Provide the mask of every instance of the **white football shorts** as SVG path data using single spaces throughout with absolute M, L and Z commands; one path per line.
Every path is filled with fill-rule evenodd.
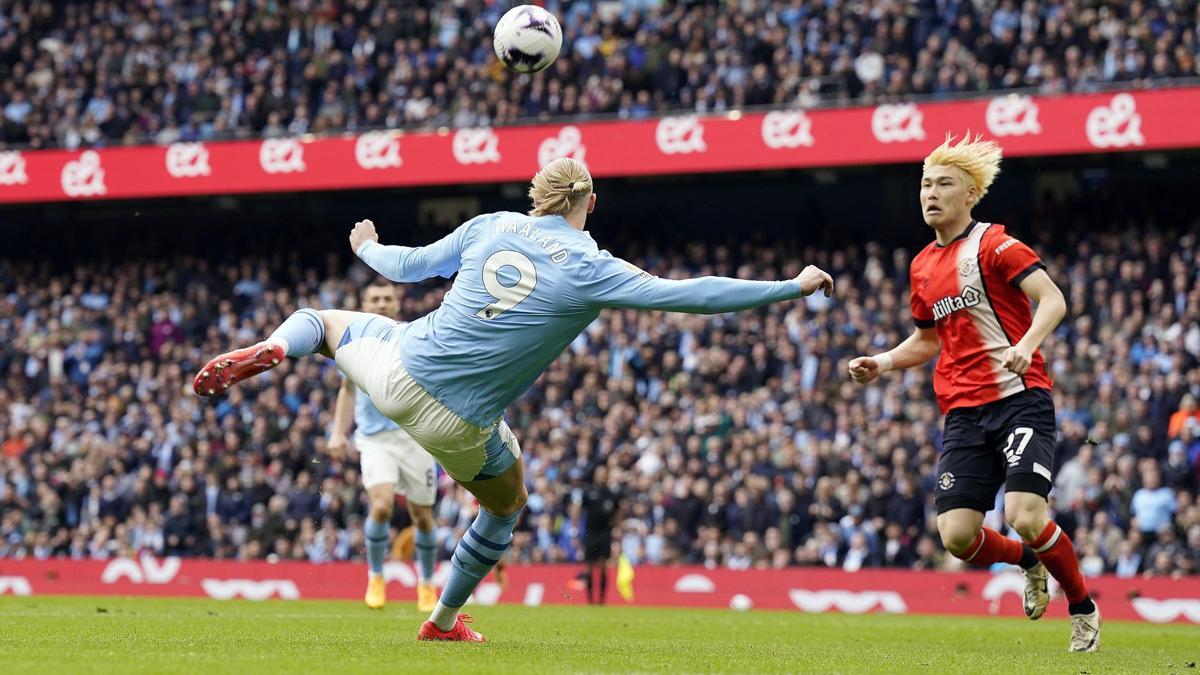
M 363 485 L 368 489 L 380 484 L 394 483 L 397 494 L 403 494 L 415 505 L 432 506 L 436 499 L 436 470 L 434 458 L 401 429 L 393 429 L 370 435 L 355 434 L 355 445 L 359 452 Z
M 490 479 L 502 474 L 519 459 L 520 448 L 516 438 L 503 419 L 489 427 L 479 427 L 465 420 L 433 397 L 410 376 L 402 362 L 399 349 L 400 327 L 395 321 L 377 316 L 365 315 L 348 326 L 335 355 L 336 365 L 357 387 L 364 391 L 382 414 L 398 424 L 443 467 L 446 473 L 459 482 Z

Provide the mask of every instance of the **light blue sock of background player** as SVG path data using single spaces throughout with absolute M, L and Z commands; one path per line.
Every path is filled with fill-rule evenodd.
M 382 574 L 384 561 L 388 546 L 389 526 L 387 522 L 380 523 L 369 517 L 364 526 L 364 534 L 366 541 L 367 556 L 370 572 L 376 575 Z
M 431 583 L 433 575 L 437 552 L 436 547 L 436 531 L 424 532 L 415 528 L 414 535 L 415 552 L 422 583 Z

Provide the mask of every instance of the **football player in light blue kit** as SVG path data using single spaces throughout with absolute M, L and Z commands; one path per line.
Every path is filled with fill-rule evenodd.
M 349 378 L 344 378 L 334 405 L 332 428 L 327 446 L 331 456 L 340 457 L 351 447 L 348 432 L 352 422 L 355 426 L 354 445 L 359 454 L 362 482 L 368 493 L 370 508 L 364 527 L 368 565 L 368 585 L 364 600 L 368 607 L 380 610 L 386 603 L 386 581 L 383 575 L 383 565 L 389 543 L 390 524 L 396 493 L 405 494 L 413 528 L 413 540 L 419 574 L 417 611 L 430 612 L 436 606 L 437 592 L 432 580 L 436 561 L 436 538 L 433 508 L 436 498 L 436 468 L 432 456 L 421 447 L 396 423 L 379 412 L 365 392 L 357 388 Z M 395 284 L 385 279 L 377 278 L 361 290 L 360 310 L 385 317 L 396 317 L 400 307 L 400 298 Z
M 732 312 L 802 297 L 817 291 L 832 292 L 833 278 L 810 265 L 794 279 L 771 282 L 712 277 L 675 281 L 654 277 L 598 248 L 584 227 L 597 202 L 585 165 L 565 157 L 545 165 L 531 181 L 531 214 L 504 212 L 477 216 L 438 242 L 423 247 L 381 246 L 372 221 L 358 221 L 350 235 L 350 246 L 362 260 L 391 281 L 406 282 L 457 275 L 440 308 L 402 327 L 383 317 L 349 311 L 300 309 L 289 318 L 264 342 L 214 358 L 196 377 L 194 387 L 199 395 L 213 395 L 290 357 L 319 353 L 335 358 L 338 368 L 437 460 L 448 474 L 477 498 L 480 512 L 452 555 L 451 572 L 435 609 L 417 635 L 424 640 L 483 641 L 459 612 L 473 591 L 509 547 L 515 525 L 527 497 L 518 442 L 502 418 L 503 412 L 605 307 L 711 314 Z

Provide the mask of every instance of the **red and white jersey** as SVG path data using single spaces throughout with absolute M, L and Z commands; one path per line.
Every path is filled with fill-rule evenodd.
M 1018 285 L 1030 274 L 1045 267 L 1036 253 L 1025 244 L 1006 234 L 1003 226 L 973 221 L 962 234 L 946 246 L 933 242 L 917 255 L 910 266 L 911 306 L 916 325 L 923 328 L 936 327 L 941 343 L 941 352 L 935 369 L 934 388 L 942 413 L 961 407 L 974 407 L 998 400 L 1030 388 L 1052 388 L 1041 351 L 1034 352 L 1030 368 L 1023 377 L 1004 369 L 1002 364 L 1003 352 L 1026 335 L 1032 321 L 1031 302 Z

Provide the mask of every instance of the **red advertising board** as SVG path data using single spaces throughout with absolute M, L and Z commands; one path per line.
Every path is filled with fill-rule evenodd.
M 998 140 L 1008 156 L 1031 156 L 1200 147 L 1200 87 L 1043 97 L 1008 95 L 968 101 L 899 104 L 809 111 L 791 110 L 706 116 L 684 115 L 659 119 L 414 132 L 386 131 L 324 138 L 307 137 L 76 150 L 0 151 L 0 203 L 155 197 L 527 181 L 539 166 L 558 156 L 572 156 L 585 162 L 597 178 L 853 165 L 918 161 L 949 132 L 960 134 L 970 130 Z
M 902 570 L 866 570 L 854 573 L 821 568 L 740 571 L 686 567 L 636 567 L 632 605 L 648 606 L 701 607 L 819 612 L 967 615 L 998 615 L 1022 617 L 1021 600 L 1024 578 L 1018 571 L 994 574 L 983 572 L 950 573 Z M 106 595 L 205 597 L 224 600 L 361 599 L 365 586 L 365 565 L 345 563 L 322 564 L 213 561 L 145 556 L 139 559 L 89 560 L 0 560 L 0 595 Z M 1107 619 L 1200 624 L 1200 577 L 1129 579 L 1106 576 L 1088 579 L 1089 587 Z M 512 565 L 504 589 L 488 578 L 471 599 L 475 604 L 516 603 L 534 607 L 544 604 L 586 604 L 579 578 L 581 565 Z M 414 600 L 417 577 L 411 564 L 392 562 L 384 567 L 391 599 Z M 1051 604 L 1048 616 L 1066 616 L 1066 602 L 1060 598 Z M 443 581 L 448 569 L 443 564 L 434 580 Z M 623 603 L 617 593 L 610 593 L 610 602 Z

